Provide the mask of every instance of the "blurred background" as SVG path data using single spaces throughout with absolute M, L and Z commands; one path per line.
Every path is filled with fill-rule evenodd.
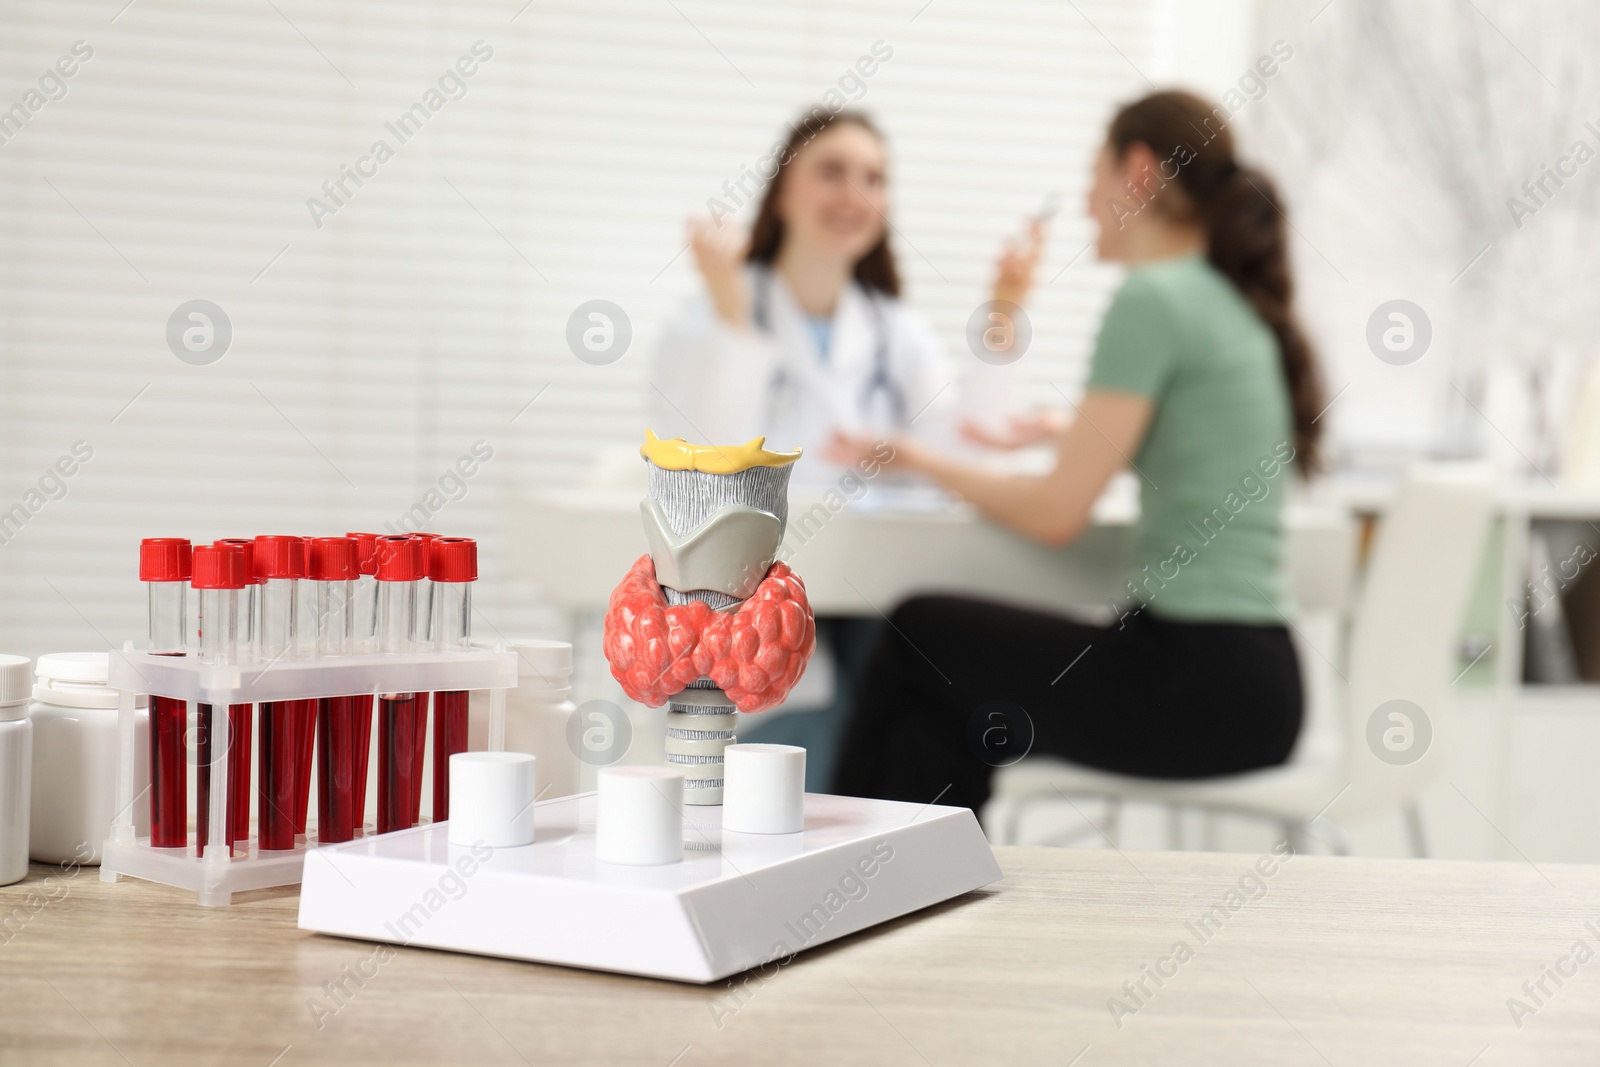
M 1325 364 L 1333 476 L 1306 500 L 1342 509 L 1368 533 L 1398 475 L 1420 459 L 1477 459 L 1496 472 L 1503 503 L 1473 591 L 1447 717 L 1461 744 L 1423 801 L 1434 854 L 1600 861 L 1593 763 L 1600 750 L 1600 600 L 1585 566 L 1600 545 L 1600 383 L 1595 379 L 1593 237 L 1600 214 L 1600 11 L 1581 3 L 1179 0 L 740 2 L 733 0 L 360 0 L 332 5 L 293 0 L 11 0 L 0 18 L 0 649 L 25 655 L 119 645 L 144 629 L 134 550 L 139 537 L 419 529 L 480 538 L 479 634 L 581 635 L 585 614 L 549 588 L 571 561 L 539 556 L 537 522 L 562 520 L 526 501 L 613 480 L 616 458 L 635 450 L 652 403 L 652 353 L 668 316 L 697 287 L 683 220 L 720 207 L 748 224 L 754 207 L 737 187 L 800 112 L 841 97 L 872 114 L 890 139 L 895 245 L 910 293 L 958 365 L 971 362 L 962 331 L 991 284 L 998 247 L 1026 216 L 1058 203 L 1026 357 L 1007 369 L 1008 404 L 1058 404 L 1079 393 L 1095 326 L 1119 274 L 1095 262 L 1080 204 L 1112 108 L 1157 86 L 1184 85 L 1224 102 L 1243 153 L 1276 176 L 1291 213 L 1302 310 Z M 598 299 L 620 309 L 614 358 L 587 362 L 567 339 L 581 307 Z M 1406 852 L 1404 829 L 1386 812 L 1349 828 L 1359 851 Z M 591 655 L 574 697 L 617 698 Z M 1302 634 L 1336 663 L 1340 618 Z

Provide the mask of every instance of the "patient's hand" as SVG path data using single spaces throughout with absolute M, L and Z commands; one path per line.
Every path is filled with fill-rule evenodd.
M 881 435 L 835 429 L 822 448 L 822 457 L 828 462 L 843 467 L 854 467 L 861 470 L 870 470 L 873 474 L 893 464 L 899 464 L 898 469 L 907 465 L 905 461 L 911 443 L 898 434 L 887 438 Z
M 1013 450 L 1053 441 L 1064 432 L 1069 423 L 1064 413 L 1056 410 L 1040 408 L 1023 414 L 1010 416 L 1004 429 L 997 431 L 977 421 L 969 419 L 961 421 L 959 428 L 961 435 L 967 440 L 985 447 L 1008 450 Z
M 1033 218 L 1029 223 L 1021 239 L 1007 241 L 997 262 L 996 277 L 992 292 L 992 300 L 1008 302 L 1019 307 L 1024 305 L 1034 284 L 1036 271 L 1044 253 L 1048 238 L 1048 223 L 1041 218 Z

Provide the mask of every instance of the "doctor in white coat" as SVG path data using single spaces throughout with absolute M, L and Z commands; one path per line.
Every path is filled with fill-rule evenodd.
M 813 112 L 793 128 L 786 143 L 764 162 L 773 172 L 749 235 L 734 225 L 706 219 L 690 222 L 690 244 L 706 290 L 687 304 L 665 332 L 654 379 L 654 426 L 659 434 L 712 442 L 739 442 L 764 435 L 775 448 L 806 448 L 809 460 L 795 472 L 804 482 L 831 481 L 840 474 L 821 454 L 832 433 L 908 430 L 932 437 L 948 437 L 958 409 L 956 374 L 928 320 L 901 300 L 901 284 L 890 242 L 887 160 L 883 138 L 864 114 Z M 1043 246 L 1044 224 L 1035 222 L 1024 242 L 1006 248 L 1000 261 L 993 297 L 1022 304 Z
M 958 409 L 954 372 L 928 320 L 900 299 L 900 281 L 890 243 L 887 161 L 883 138 L 862 113 L 814 111 L 793 128 L 786 142 L 765 160 L 762 177 L 769 178 L 751 233 L 711 219 L 690 222 L 690 243 L 706 290 L 688 303 L 664 335 L 654 381 L 653 427 L 660 434 L 710 443 L 737 443 L 762 435 L 777 449 L 807 449 L 807 462 L 795 468 L 796 485 L 833 482 L 844 472 L 824 458 L 833 435 L 914 431 L 919 437 L 948 438 Z M 741 739 L 804 745 L 808 749 L 807 788 L 819 791 L 829 781 L 844 709 L 836 695 L 829 707 L 781 716 L 768 712 Z M 870 643 L 875 619 L 818 619 L 818 652 L 811 673 L 831 661 L 839 692 L 848 692 Z M 1044 244 L 1044 223 L 1036 219 L 1024 240 L 1003 250 L 992 297 L 1023 304 Z

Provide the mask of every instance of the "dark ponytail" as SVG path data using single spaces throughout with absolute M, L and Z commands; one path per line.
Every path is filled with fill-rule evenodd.
M 1321 468 L 1320 428 L 1315 422 L 1323 409 L 1323 390 L 1314 352 L 1294 313 L 1292 280 L 1287 248 L 1286 219 L 1273 183 L 1264 173 L 1236 162 L 1226 112 L 1187 92 L 1171 91 L 1152 94 L 1119 110 L 1110 127 L 1107 144 L 1120 159 L 1135 142 L 1147 145 L 1161 162 L 1151 185 L 1175 184 L 1182 197 L 1161 197 L 1159 210 L 1191 217 L 1205 225 L 1209 263 L 1228 278 L 1275 335 L 1293 416 L 1296 454 L 1301 472 L 1308 476 Z

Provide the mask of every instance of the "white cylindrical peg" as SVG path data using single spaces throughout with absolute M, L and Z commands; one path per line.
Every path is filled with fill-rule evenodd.
M 481 843 L 493 848 L 517 847 L 532 844 L 534 840 L 534 803 L 536 795 L 536 761 L 533 755 L 524 753 L 472 751 L 452 754 L 449 759 L 450 817 L 448 821 L 448 839 L 452 844 L 469 845 Z
M 806 752 L 802 747 L 774 744 L 734 744 L 724 750 L 723 829 L 739 833 L 786 834 L 799 832 L 804 826 L 803 802 Z
M 624 766 L 602 768 L 597 775 L 597 802 L 596 855 L 599 860 L 609 863 L 640 866 L 669 864 L 681 861 L 684 846 L 683 813 L 685 776 L 681 770 L 665 767 Z

